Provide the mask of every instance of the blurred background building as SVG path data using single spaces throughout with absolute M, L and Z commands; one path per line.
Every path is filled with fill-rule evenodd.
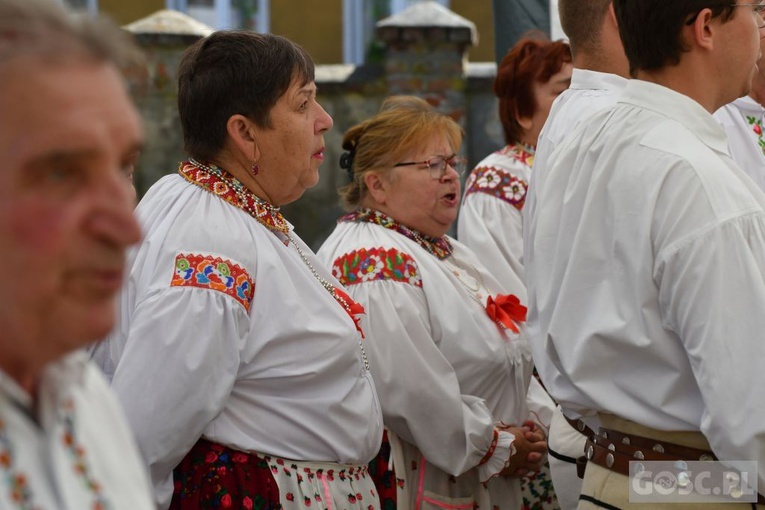
M 125 25 L 161 9 L 171 9 L 186 13 L 204 24 L 216 29 L 245 28 L 282 35 L 302 44 L 318 64 L 360 64 L 380 59 L 383 50 L 375 37 L 375 23 L 382 19 L 399 13 L 419 0 L 131 0 L 62 0 L 71 7 L 109 14 L 118 24 Z M 564 37 L 557 20 L 557 0 L 435 0 L 440 4 L 474 23 L 481 38 L 469 51 L 469 59 L 475 62 L 496 60 L 497 54 L 501 57 L 506 49 L 512 46 L 522 33 L 534 27 L 550 33 L 553 39 Z
M 301 199 L 282 208 L 285 215 L 306 242 L 316 250 L 342 213 L 336 191 L 349 177 L 338 167 L 342 135 L 348 128 L 374 114 L 386 96 L 409 93 L 423 98 L 441 111 L 455 118 L 466 134 L 459 154 L 467 158 L 470 167 L 505 144 L 492 87 L 497 68 L 496 57 L 501 57 L 529 28 L 551 32 L 549 0 L 131 0 L 60 0 L 70 7 L 108 15 L 133 34 L 147 56 L 146 65 L 127 73 L 131 93 L 144 121 L 146 143 L 136 168 L 135 183 L 139 197 L 158 179 L 177 170 L 179 161 L 185 159 L 177 107 L 176 71 L 180 57 L 186 47 L 217 28 L 243 28 L 283 35 L 301 44 L 316 61 L 317 99 L 334 119 L 334 127 L 325 136 L 326 158 L 318 185 L 307 191 Z

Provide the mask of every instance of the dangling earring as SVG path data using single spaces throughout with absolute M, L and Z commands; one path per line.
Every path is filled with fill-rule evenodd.
M 251 171 L 253 176 L 257 176 L 259 172 L 259 165 L 254 162 L 253 162 L 251 166 Z

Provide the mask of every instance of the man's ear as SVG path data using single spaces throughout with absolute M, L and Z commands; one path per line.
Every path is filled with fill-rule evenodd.
M 364 181 L 371 197 L 379 204 L 385 205 L 387 201 L 389 188 L 388 183 L 378 172 L 370 171 L 364 175 Z
M 610 2 L 608 8 L 608 15 L 606 16 L 604 21 L 611 23 L 613 27 L 617 29 L 618 31 L 618 23 L 615 12 L 613 4 L 613 2 Z
M 226 126 L 227 132 L 235 147 L 247 158 L 255 162 L 260 158 L 260 150 L 257 141 L 257 130 L 251 120 L 240 114 L 234 114 L 228 120 Z
M 715 19 L 710 8 L 706 8 L 701 10 L 692 24 L 683 32 L 686 39 L 686 44 L 700 47 L 709 50 L 714 49 L 714 37 L 717 32 L 716 30 L 717 26 L 713 23 Z

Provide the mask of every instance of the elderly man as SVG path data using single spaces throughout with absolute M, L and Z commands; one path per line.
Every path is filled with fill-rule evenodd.
M 619 36 L 618 27 L 611 0 L 560 0 L 558 6 L 561 24 L 570 42 L 574 66 L 570 87 L 561 94 L 554 104 L 539 139 L 524 211 L 524 260 L 534 257 L 534 247 L 528 243 L 529 234 L 535 230 L 536 196 L 546 173 L 549 157 L 568 135 L 584 120 L 594 113 L 614 105 L 627 82 L 628 64 Z M 586 433 L 591 431 L 583 422 L 575 423 L 565 417 L 559 405 L 553 413 L 548 440 L 551 474 L 558 501 L 562 510 L 574 510 L 578 504 L 582 480 L 577 476 L 576 459 L 583 453 Z M 532 343 L 544 342 L 538 335 L 538 322 L 532 306 L 528 326 L 529 338 Z M 535 282 L 526 274 L 529 301 L 536 299 Z
M 589 118 L 571 133 L 549 157 L 542 186 L 538 188 L 534 227 L 528 234 L 527 279 L 534 284 L 535 299 L 529 301 L 535 330 L 534 359 L 551 394 L 573 416 L 596 416 L 602 433 L 587 444 L 588 458 L 579 508 L 631 508 L 626 467 L 633 459 L 685 461 L 714 456 L 720 459 L 765 461 L 765 409 L 755 389 L 765 386 L 763 329 L 765 322 L 765 195 L 745 181 L 745 173 L 730 159 L 724 133 L 710 113 L 749 91 L 759 52 L 760 5 L 706 0 L 614 0 L 614 10 L 633 77 L 616 105 Z M 759 484 L 765 485 L 761 470 Z
M 132 215 L 132 201 L 125 171 L 132 163 L 142 136 L 138 117 L 129 99 L 115 63 L 128 49 L 113 34 L 114 28 L 89 19 L 74 21 L 56 3 L 40 0 L 0 0 L 0 187 L 0 244 L 6 268 L 0 284 L 0 475 L 0 508 L 82 509 L 87 508 L 152 509 L 148 483 L 130 433 L 105 381 L 81 348 L 111 330 L 115 314 L 114 296 L 121 286 L 125 247 L 139 240 L 139 228 Z

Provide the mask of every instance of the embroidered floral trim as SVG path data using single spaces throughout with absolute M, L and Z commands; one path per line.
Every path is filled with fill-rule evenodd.
M 10 501 L 15 504 L 17 508 L 24 510 L 40 510 L 40 507 L 33 505 L 32 499 L 33 497 L 25 474 L 15 470 L 14 461 L 15 459 L 14 450 L 6 431 L 5 423 L 0 418 L 0 468 L 4 473 L 4 477 L 8 492 Z
M 366 208 L 362 208 L 341 217 L 337 222 L 367 222 L 376 224 L 389 229 L 394 230 L 416 242 L 430 253 L 439 259 L 442 260 L 448 257 L 452 254 L 453 249 L 447 237 L 435 238 L 429 237 L 399 223 L 382 212 Z
M 747 121 L 752 128 L 753 132 L 757 135 L 758 139 L 758 145 L 765 156 L 765 141 L 763 138 L 763 130 L 762 119 L 752 116 L 746 116 Z
M 305 467 L 301 469 L 297 464 L 289 463 L 284 459 L 265 456 L 264 458 L 268 463 L 273 475 L 282 474 L 295 480 L 301 485 L 302 496 L 298 501 L 302 501 L 304 507 L 309 508 L 312 504 L 311 493 L 313 498 L 321 508 L 329 508 L 333 506 L 331 500 L 323 504 L 321 494 L 313 491 L 304 484 L 304 479 L 311 480 L 315 478 L 331 482 L 337 479 L 341 481 L 357 481 L 364 480 L 370 477 L 367 465 L 336 470 L 332 469 L 324 470 L 320 468 L 315 470 Z M 360 492 L 348 492 L 347 497 L 348 504 L 363 506 L 365 495 Z M 301 496 L 292 492 L 285 492 L 284 497 L 286 501 L 293 502 Z M 369 493 L 367 501 L 375 502 L 379 498 L 373 488 Z M 376 505 L 370 504 L 367 510 L 372 510 Z
M 108 510 L 110 507 L 103 494 L 101 485 L 95 480 L 91 471 L 88 466 L 85 448 L 77 442 L 75 422 L 75 408 L 72 399 L 67 399 L 62 406 L 63 415 L 64 431 L 62 436 L 62 440 L 72 459 L 74 471 L 82 480 L 86 489 L 93 495 L 93 501 L 92 510 Z
M 495 166 L 479 166 L 473 170 L 467 179 L 465 197 L 473 193 L 483 193 L 488 194 L 506 202 L 521 210 L 524 205 L 528 184 L 522 179 L 503 168 Z M 534 147 L 522 145 L 509 145 L 496 153 L 514 160 L 529 167 L 533 165 L 534 157 Z
M 533 146 L 525 144 L 514 144 L 512 145 L 508 145 L 496 152 L 497 154 L 509 157 L 529 167 L 533 166 L 534 159 L 536 148 Z
M 245 211 L 267 228 L 273 231 L 285 233 L 289 233 L 289 225 L 277 207 L 264 201 L 256 196 L 237 179 L 224 170 L 213 165 L 202 168 L 188 161 L 180 163 L 178 173 L 190 182 L 224 199 L 232 205 Z
M 263 457 L 268 464 L 273 474 L 275 475 L 281 472 L 288 477 L 295 477 L 298 483 L 303 483 L 304 477 L 310 480 L 317 478 L 325 478 L 331 482 L 336 478 L 341 481 L 350 480 L 359 481 L 370 477 L 368 467 L 363 465 L 336 470 L 332 469 L 327 470 L 319 469 L 314 470 L 307 467 L 300 469 L 298 465 L 293 463 L 288 465 L 284 458 L 265 456 Z M 348 501 L 355 504 L 358 501 L 362 501 L 364 497 L 362 493 L 348 494 Z M 289 501 L 294 501 L 294 494 L 288 492 L 285 498 Z M 372 490 L 369 495 L 374 498 L 377 495 Z M 319 497 L 316 501 L 321 501 Z
M 219 291 L 233 298 L 238 302 L 249 312 L 254 294 L 255 286 L 253 279 L 246 270 L 231 261 L 217 257 L 195 254 L 187 254 L 179 253 L 175 259 L 174 271 L 170 287 L 194 287 Z
M 336 258 L 332 266 L 333 275 L 345 286 L 377 280 L 391 280 L 411 284 L 422 288 L 422 282 L 418 266 L 412 257 L 393 248 L 387 250 L 381 247 L 377 248 L 356 250 Z

